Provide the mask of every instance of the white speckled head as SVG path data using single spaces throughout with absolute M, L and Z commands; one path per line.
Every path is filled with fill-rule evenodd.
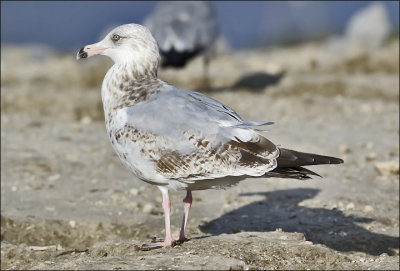
M 99 54 L 108 56 L 117 64 L 135 64 L 137 69 L 157 69 L 160 61 L 160 56 L 158 47 L 156 41 L 148 29 L 142 25 L 134 24 L 126 24 L 117 27 L 108 33 L 103 40 L 97 43 L 85 46 L 77 53 L 77 59 L 90 57 Z

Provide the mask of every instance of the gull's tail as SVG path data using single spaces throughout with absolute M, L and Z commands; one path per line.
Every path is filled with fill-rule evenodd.
M 312 177 L 309 175 L 321 176 L 314 172 L 310 170 L 303 168 L 302 166 L 314 165 L 327 164 L 338 164 L 343 163 L 343 160 L 338 158 L 333 157 L 301 152 L 296 151 L 282 148 L 280 148 L 280 154 L 277 160 L 277 167 L 273 170 L 267 173 L 266 176 L 270 177 L 289 178 L 304 179 L 308 179 Z

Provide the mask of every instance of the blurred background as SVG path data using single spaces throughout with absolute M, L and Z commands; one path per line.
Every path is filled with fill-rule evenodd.
M 152 33 L 163 29 L 172 11 L 161 7 L 161 15 L 156 11 L 157 1 L 1 1 L 1 269 L 100 269 L 106 261 L 113 268 L 136 269 L 156 269 L 169 265 L 182 269 L 278 269 L 380 269 L 398 269 L 399 256 L 399 1 L 222 1 L 210 2 L 216 17 L 196 13 L 201 9 L 192 9 L 192 15 L 181 16 L 192 28 L 188 33 L 206 33 L 203 38 L 193 40 L 211 40 L 210 51 L 199 50 L 180 67 L 168 66 L 159 68 L 159 77 L 181 88 L 200 91 L 235 109 L 246 120 L 275 121 L 266 137 L 276 144 L 286 148 L 344 158 L 345 164 L 310 167 L 323 177 L 302 182 L 289 179 L 246 180 L 226 191 L 200 191 L 195 193 L 188 229 L 189 236 L 212 236 L 192 240 L 177 249 L 165 250 L 160 254 L 149 253 L 138 262 L 132 243 L 145 243 L 150 237 L 160 236 L 163 223 L 161 200 L 155 187 L 142 182 L 125 169 L 112 149 L 105 131 L 100 89 L 105 74 L 113 62 L 104 56 L 76 61 L 76 53 L 81 47 L 98 41 L 115 26 L 126 23 L 144 23 L 151 15 L 157 19 Z M 172 193 L 172 231 L 178 231 L 182 212 L 180 204 L 185 192 Z M 60 250 L 87 248 L 94 253 L 55 257 L 52 248 Z M 237 255 L 243 255 L 243 243 L 248 248 L 244 267 L 227 266 Z M 181 256 L 188 247 L 197 253 L 185 252 L 188 261 L 170 261 Z M 46 246 L 40 254 L 29 246 Z M 218 35 L 208 35 L 215 25 Z M 246 230 L 258 238 L 247 238 Z M 165 51 L 165 57 L 175 54 Z
M 83 44 L 91 43 L 98 39 L 103 30 L 112 25 L 118 25 L 128 23 L 141 23 L 152 11 L 157 1 L 59 1 L 17 1 L 4 1 L 1 3 L 2 11 L 1 38 L 2 44 L 13 43 L 37 43 L 49 45 L 59 49 L 76 50 Z M 216 11 L 218 24 L 221 34 L 232 48 L 237 49 L 269 45 L 285 42 L 295 42 L 326 37 L 330 35 L 343 33 L 348 22 L 354 13 L 369 5 L 372 1 L 233 1 L 217 1 L 212 3 Z M 387 18 L 390 23 L 392 32 L 398 32 L 399 20 L 399 1 L 381 1 L 387 12 Z

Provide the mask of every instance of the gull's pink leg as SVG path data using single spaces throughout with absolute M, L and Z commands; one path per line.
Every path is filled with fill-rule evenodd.
M 168 194 L 168 189 L 167 189 L 163 187 L 159 187 L 162 193 L 162 198 L 163 200 L 162 205 L 164 210 L 165 222 L 165 238 L 162 242 L 158 242 L 147 244 L 142 245 L 140 249 L 145 250 L 149 250 L 151 249 L 163 247 L 170 246 L 173 244 L 173 240 L 171 235 L 170 220 L 170 211 L 171 203 Z
M 165 237 L 164 242 L 165 246 L 171 246 L 172 244 L 172 240 L 170 222 L 170 211 L 171 203 L 168 194 L 168 190 L 161 190 L 162 192 L 163 201 L 162 205 L 164 210 L 165 220 Z
M 184 213 L 181 230 L 180 229 L 179 241 L 185 241 L 185 232 L 188 218 L 189 212 L 192 202 L 192 195 L 190 190 L 187 190 L 187 194 L 183 201 L 184 205 Z
M 185 236 L 185 232 L 188 218 L 189 213 L 192 202 L 192 197 L 191 190 L 190 192 L 188 189 L 187 194 L 183 201 L 184 205 L 184 214 L 182 222 L 182 225 L 179 236 L 177 237 L 173 237 L 173 241 L 177 241 L 182 242 L 186 240 Z M 161 238 L 154 238 L 154 242 L 161 242 L 165 240 Z

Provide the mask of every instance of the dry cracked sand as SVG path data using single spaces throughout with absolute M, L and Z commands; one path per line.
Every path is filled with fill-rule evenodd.
M 135 246 L 148 242 L 153 236 L 163 236 L 164 220 L 161 205 L 161 195 L 157 188 L 137 180 L 119 161 L 106 137 L 100 94 L 101 81 L 111 62 L 103 57 L 78 63 L 72 54 L 54 52 L 45 48 L 8 46 L 2 49 L 1 78 L 1 269 L 212 269 L 235 270 L 272 269 L 398 269 L 399 259 L 399 42 L 396 38 L 377 51 L 347 55 L 338 55 L 327 52 L 321 44 L 311 43 L 288 47 L 252 50 L 221 54 L 211 63 L 212 87 L 207 90 L 202 85 L 202 58 L 195 59 L 183 70 L 161 70 L 159 76 L 182 88 L 197 89 L 231 106 L 246 119 L 276 121 L 267 137 L 277 144 L 293 149 L 341 157 L 345 160 L 344 164 L 311 167 L 323 177 L 305 181 L 286 179 L 248 179 L 228 190 L 212 190 L 195 192 L 188 227 L 189 241 L 172 247 L 148 251 L 138 251 Z M 184 192 L 172 192 L 172 231 L 177 233 L 180 226 Z

